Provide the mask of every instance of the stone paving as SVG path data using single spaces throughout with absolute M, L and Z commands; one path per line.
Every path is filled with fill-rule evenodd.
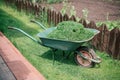
M 14 76 L 17 80 L 45 80 L 44 76 L 33 67 L 25 58 L 13 45 L 0 31 L 0 54 L 8 67 Z M 0 75 L 2 74 L 1 72 Z

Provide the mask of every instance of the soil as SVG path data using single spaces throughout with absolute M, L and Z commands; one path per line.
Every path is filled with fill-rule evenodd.
M 86 9 L 85 8 L 89 11 L 88 15 L 87 20 L 92 21 L 98 22 L 102 21 L 106 21 L 107 19 L 107 14 L 109 14 L 108 16 L 108 20 L 112 21 L 115 20 L 120 20 L 120 0 L 69 0 L 70 3 L 71 1 L 71 6 L 72 4 L 75 8 L 77 17 L 82 18 L 83 16 L 82 10 Z M 51 5 L 53 9 L 58 12 L 59 11 L 63 8 L 62 7 L 63 3 L 59 3 L 55 4 L 51 4 L 50 7 Z

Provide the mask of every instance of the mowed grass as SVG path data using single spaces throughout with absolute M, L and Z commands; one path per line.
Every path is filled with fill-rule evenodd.
M 9 30 L 8 31 L 7 26 L 14 26 L 20 28 L 24 30 L 28 33 L 34 37 L 38 39 L 36 36 L 37 33 L 42 31 L 42 29 L 37 25 L 30 22 L 30 19 L 34 17 L 29 16 L 24 13 L 17 12 L 17 11 L 9 7 L 7 7 L 2 4 L 1 6 L 0 4 L 0 28 L 3 32 L 10 40 L 20 51 L 32 65 L 36 67 L 36 69 L 40 71 L 45 77 L 48 80 L 120 80 L 120 61 L 114 60 L 107 55 L 108 54 L 97 51 L 96 52 L 102 59 L 102 64 L 101 62 L 100 67 L 90 68 L 84 68 L 76 65 L 76 64 L 74 61 L 73 55 L 70 56 L 69 59 L 65 59 L 61 60 L 63 57 L 61 53 L 63 52 L 59 51 L 58 51 L 55 56 L 55 64 L 53 65 L 52 55 L 52 51 L 48 48 L 40 45 L 34 42 L 30 39 L 25 36 L 19 32 L 13 30 Z M 4 26 L 4 30 L 3 28 Z

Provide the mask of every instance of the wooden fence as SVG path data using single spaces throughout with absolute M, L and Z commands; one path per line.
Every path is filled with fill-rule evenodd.
M 79 22 L 83 24 L 86 27 L 92 28 L 96 29 L 100 31 L 100 33 L 93 38 L 92 41 L 92 45 L 97 49 L 101 51 L 105 51 L 106 52 L 112 57 L 118 59 L 120 59 L 120 29 L 116 28 L 115 28 L 112 30 L 110 32 L 105 24 L 102 24 L 102 25 L 98 27 L 99 26 L 96 26 L 95 22 L 91 21 L 91 22 L 87 24 L 85 20 L 81 19 Z M 26 0 L 25 1 L 23 0 L 5 0 L 7 5 L 11 3 L 12 5 L 12 3 L 15 4 L 18 11 L 24 10 L 27 13 L 32 13 L 36 16 L 40 16 L 42 13 L 46 11 L 47 15 L 47 17 L 46 15 L 48 23 L 52 23 L 51 22 L 55 24 L 55 25 L 60 22 L 69 20 L 76 21 L 76 20 L 75 16 L 69 17 L 67 14 L 63 15 L 59 12 L 53 11 L 55 10 L 45 9 L 47 8 L 40 6 L 42 5 L 35 3 L 37 4 L 34 4 Z

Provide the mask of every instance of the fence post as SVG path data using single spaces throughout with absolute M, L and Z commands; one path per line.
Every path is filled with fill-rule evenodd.
M 84 27 L 88 27 L 86 22 L 85 19 L 80 19 L 79 23 L 83 24 Z
M 54 9 L 51 13 L 51 20 L 54 25 L 55 25 L 55 13 Z
M 102 50 L 107 52 L 108 50 L 109 37 L 109 34 L 110 32 L 105 24 L 103 24 L 104 28 L 103 33 L 103 39 Z
M 63 19 L 64 21 L 68 21 L 69 18 L 67 14 L 64 14 Z
M 85 27 L 90 28 L 97 29 L 97 27 L 94 21 L 90 21 L 90 23 L 88 25 L 84 19 L 83 20 L 85 21 L 82 21 Z M 98 35 L 96 35 L 91 41 L 91 45 L 96 48 L 98 48 L 98 46 L 99 40 L 97 39 Z
M 9 5 L 9 0 L 4 0 L 7 6 Z
M 76 21 L 76 19 L 74 15 L 72 15 L 69 19 L 69 20 Z
M 120 60 L 120 28 L 117 35 L 117 37 L 115 47 L 116 48 L 115 52 L 117 55 L 117 59 Z
M 57 23 L 62 22 L 62 15 L 59 11 L 58 13 L 58 17 L 59 15 L 58 21 L 59 22 Z
M 53 14 L 54 12 L 53 16 L 53 20 L 55 27 L 56 25 L 56 12 L 54 10 Z
M 116 58 L 117 52 L 116 54 L 117 49 L 120 49 L 118 48 L 120 47 L 115 45 L 120 43 L 117 41 L 117 40 L 119 32 L 119 29 L 118 28 L 114 28 L 114 29 L 110 31 L 109 44 L 108 48 L 108 52 L 110 55 L 111 56 L 114 58 Z M 118 43 L 117 44 L 117 42 L 118 42 Z
M 25 1 L 25 9 L 27 15 L 28 12 L 28 1 Z
M 88 28 L 98 29 L 97 28 L 97 27 L 94 21 L 90 21 L 91 22 L 87 25 L 86 21 L 85 24 Z
M 97 37 L 98 41 L 97 49 L 98 48 L 101 52 L 102 50 L 101 46 L 102 48 L 103 39 L 103 34 L 102 30 L 104 29 L 101 25 L 98 29 L 100 32 Z
M 47 9 L 47 21 L 50 25 L 51 21 L 51 15 L 50 17 L 51 14 L 50 9 Z

